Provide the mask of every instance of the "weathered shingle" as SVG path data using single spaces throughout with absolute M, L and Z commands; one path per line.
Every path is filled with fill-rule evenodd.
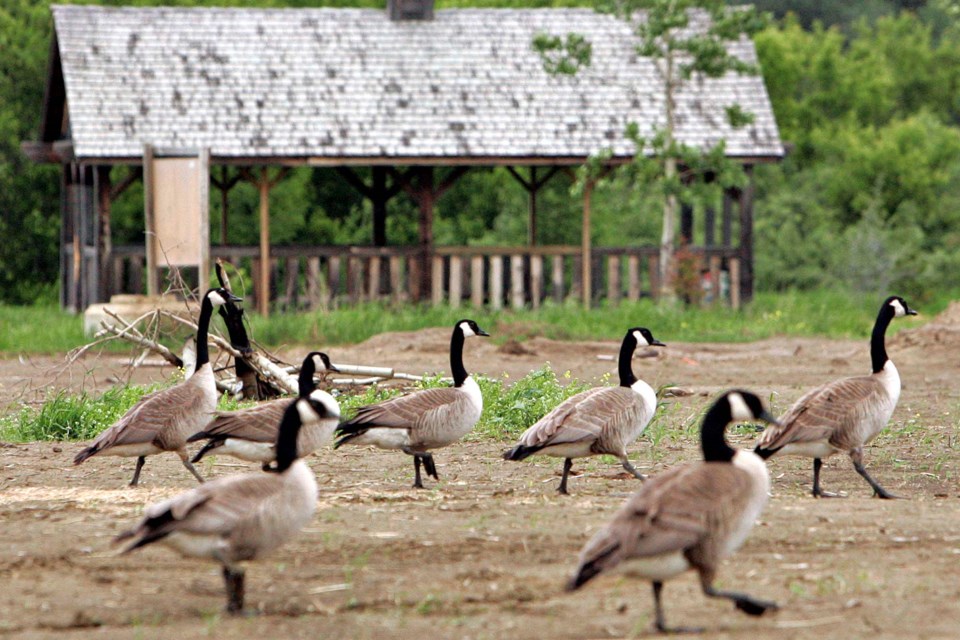
M 79 157 L 136 157 L 146 141 L 159 147 L 210 147 L 214 157 L 282 156 L 335 158 L 398 157 L 584 157 L 608 148 L 616 155 L 631 156 L 634 145 L 622 135 L 631 120 L 647 135 L 663 120 L 663 86 L 651 61 L 634 55 L 630 27 L 614 18 L 585 9 L 458 9 L 438 11 L 433 21 L 392 22 L 384 11 L 351 9 L 125 8 L 55 6 L 53 10 L 64 74 L 75 153 Z M 730 156 L 780 157 L 783 150 L 762 77 L 731 75 L 689 86 L 679 98 L 680 139 L 691 145 L 711 145 L 724 138 Z M 546 73 L 530 42 L 539 33 L 583 33 L 593 44 L 592 64 L 574 77 L 553 77 Z M 738 130 L 728 127 L 723 109 L 734 101 L 755 115 L 754 124 Z M 745 39 L 733 45 L 734 54 L 753 62 L 756 58 L 752 43 Z

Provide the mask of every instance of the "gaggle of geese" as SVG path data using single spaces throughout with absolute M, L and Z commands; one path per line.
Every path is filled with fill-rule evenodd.
M 891 296 L 881 306 L 871 337 L 872 374 L 830 382 L 803 395 L 779 421 L 768 413 L 758 395 L 738 388 L 717 397 L 702 419 L 700 435 L 703 460 L 679 465 L 648 478 L 638 472 L 627 457 L 627 448 L 640 436 L 655 414 L 656 396 L 652 388 L 634 375 L 631 362 L 637 346 L 666 346 L 642 326 L 629 329 L 623 339 L 618 360 L 619 386 L 593 388 L 568 398 L 534 424 L 502 456 L 507 460 L 521 460 L 536 454 L 565 459 L 559 493 L 567 494 L 567 479 L 574 458 L 605 454 L 616 456 L 624 468 L 643 484 L 584 546 L 566 588 L 572 591 L 623 563 L 652 584 L 656 629 L 662 632 L 695 631 L 666 625 L 661 599 L 664 582 L 693 568 L 707 597 L 728 599 L 740 610 L 755 617 L 777 608 L 776 603 L 714 586 L 719 564 L 742 545 L 767 502 L 771 483 L 765 460 L 776 454 L 808 456 L 814 459 L 813 497 L 832 497 L 819 486 L 822 458 L 845 451 L 879 498 L 894 498 L 863 467 L 863 450 L 889 421 L 900 395 L 900 377 L 884 348 L 884 334 L 892 318 L 916 314 L 901 297 Z M 202 300 L 196 350 L 196 373 L 180 384 L 146 396 L 74 458 L 77 465 L 95 455 L 138 457 L 131 485 L 136 486 L 146 457 L 172 450 L 201 484 L 170 499 L 147 506 L 140 522 L 115 538 L 124 553 L 158 541 L 185 556 L 212 560 L 222 566 L 229 614 L 244 612 L 244 562 L 261 558 L 294 537 L 315 515 L 318 488 L 313 473 L 302 459 L 336 438 L 334 447 L 364 445 L 404 452 L 414 459 L 414 487 L 423 488 L 421 471 L 438 480 L 432 451 L 457 442 L 477 424 L 484 406 L 480 388 L 463 366 L 463 349 L 466 338 L 489 335 L 470 319 L 455 323 L 449 349 L 454 386 L 418 391 L 359 409 L 352 418 L 342 421 L 337 400 L 315 386 L 315 374 L 336 370 L 325 353 L 311 351 L 302 362 L 297 398 L 271 401 L 242 411 L 216 413 L 216 393 L 206 340 L 214 307 L 239 300 L 223 289 L 210 289 Z M 221 477 L 205 483 L 191 464 L 208 455 L 222 454 L 261 464 L 264 471 Z M 733 449 L 725 440 L 725 429 L 732 422 L 768 422 L 754 451 Z M 191 461 L 186 454 L 186 442 L 206 442 Z

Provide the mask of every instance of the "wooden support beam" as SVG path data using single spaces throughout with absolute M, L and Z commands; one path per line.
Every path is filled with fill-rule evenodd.
M 583 199 L 583 210 L 581 240 L 581 267 L 582 275 L 581 286 L 583 306 L 589 310 L 592 300 L 592 279 L 591 275 L 592 263 L 591 218 L 591 210 L 592 192 L 594 185 L 593 180 L 588 180 L 584 186 Z
M 257 185 L 259 193 L 259 222 L 260 250 L 259 254 L 260 266 L 259 280 L 257 286 L 257 302 L 258 312 L 265 317 L 269 315 L 270 292 L 270 235 L 269 212 L 269 197 L 270 183 L 268 169 L 265 165 L 261 170 L 261 175 Z
M 478 308 L 483 306 L 484 298 L 484 257 L 480 255 L 471 256 L 471 304 Z
M 130 167 L 129 170 L 122 180 L 111 186 L 109 197 L 112 203 L 134 183 L 143 177 L 143 166 L 138 166 L 136 167 Z
M 157 258 L 154 239 L 156 226 L 154 217 L 155 213 L 154 200 L 154 172 L 153 168 L 154 152 L 153 146 L 145 143 L 143 152 L 145 215 L 146 245 L 146 287 L 148 296 L 157 296 L 160 291 Z
M 198 293 L 202 296 L 209 286 L 211 271 L 210 246 L 209 191 L 210 179 L 210 148 L 204 148 L 199 152 L 198 163 L 198 192 L 200 217 L 198 235 L 199 233 L 198 282 Z
M 98 291 L 93 293 L 96 297 L 96 301 L 108 301 L 110 295 L 114 292 L 112 272 L 113 264 L 111 256 L 112 248 L 111 225 L 111 205 L 113 198 L 113 190 L 110 177 L 111 166 L 97 165 L 94 178 L 97 201 L 97 223 L 99 227 L 97 240 L 98 268 L 100 274 Z

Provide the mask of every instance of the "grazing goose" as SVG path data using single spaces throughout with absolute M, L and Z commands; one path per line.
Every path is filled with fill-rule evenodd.
M 842 452 L 848 453 L 856 470 L 870 485 L 878 497 L 888 499 L 898 497 L 889 493 L 870 476 L 863 465 L 863 448 L 872 441 L 887 424 L 897 404 L 901 388 L 899 372 L 887 355 L 884 342 L 885 331 L 893 318 L 917 314 L 901 297 L 891 296 L 882 304 L 872 332 L 871 343 L 872 371 L 870 375 L 853 377 L 832 381 L 809 392 L 800 398 L 781 419 L 779 426 L 769 427 L 761 436 L 755 452 L 765 459 L 777 453 L 810 457 L 814 458 L 812 496 L 817 497 L 835 497 L 839 495 L 822 491 L 819 478 L 823 458 Z
M 212 560 L 222 565 L 227 597 L 227 611 L 233 615 L 242 612 L 244 604 L 244 571 L 240 563 L 258 559 L 290 540 L 313 516 L 316 510 L 317 486 L 314 474 L 297 453 L 299 430 L 331 417 L 325 404 L 310 397 L 300 397 L 285 410 L 278 430 L 276 444 L 276 467 L 272 473 L 249 473 L 218 478 L 167 500 L 147 506 L 143 519 L 133 528 L 117 536 L 115 542 L 124 543 L 123 554 L 158 540 L 185 556 Z
M 629 571 L 652 582 L 657 630 L 663 632 L 688 632 L 696 630 L 666 627 L 661 602 L 663 582 L 693 567 L 699 574 L 702 590 L 706 596 L 731 599 L 737 608 L 751 615 L 762 615 L 765 611 L 778 608 L 775 603 L 756 599 L 744 594 L 716 589 L 713 583 L 721 560 L 735 552 L 742 544 L 767 501 L 769 486 L 769 474 L 763 461 L 750 451 L 732 449 L 725 440 L 725 426 L 733 420 L 773 420 L 756 395 L 746 391 L 730 391 L 719 398 L 706 413 L 701 426 L 701 442 L 704 461 L 678 466 L 648 480 L 616 513 L 608 524 L 593 536 L 580 553 L 579 566 L 567 585 L 567 590 L 574 591 L 599 574 L 612 569 L 623 562 L 630 561 Z
M 208 455 L 230 455 L 245 461 L 260 462 L 265 470 L 269 470 L 269 465 L 276 457 L 275 447 L 279 425 L 285 411 L 296 399 L 282 398 L 237 411 L 217 412 L 215 418 L 201 431 L 187 439 L 187 443 L 208 440 L 190 462 L 196 463 Z M 317 389 L 314 377 L 316 372 L 339 371 L 331 363 L 326 353 L 312 352 L 304 358 L 299 374 L 298 385 L 300 398 L 311 398 L 326 406 L 326 418 L 301 429 L 298 440 L 298 457 L 306 457 L 330 441 L 339 420 L 340 410 L 337 400 L 327 392 Z
M 443 447 L 457 441 L 473 428 L 482 413 L 482 398 L 479 386 L 469 375 L 463 365 L 462 354 L 465 339 L 474 336 L 490 336 L 472 320 L 465 319 L 456 323 L 451 336 L 450 361 L 454 384 L 453 388 L 438 388 L 422 390 L 377 404 L 361 407 L 354 418 L 342 423 L 335 433 L 341 437 L 335 442 L 335 448 L 348 444 L 360 445 L 371 444 L 383 449 L 400 450 L 413 457 L 415 469 L 414 487 L 423 488 L 420 470 L 421 462 L 427 474 L 438 479 L 434 461 L 428 450 Z
M 622 341 L 618 365 L 620 386 L 590 389 L 570 397 L 525 431 L 517 445 L 503 454 L 504 459 L 520 461 L 536 453 L 565 458 L 562 478 L 557 492 L 567 495 L 567 481 L 573 458 L 604 454 L 617 456 L 625 469 L 639 479 L 646 479 L 630 462 L 625 447 L 636 440 L 653 417 L 657 404 L 655 392 L 649 385 L 634 375 L 631 362 L 637 346 L 667 346 L 654 338 L 648 329 L 637 327 L 629 330 Z
M 184 381 L 174 386 L 146 395 L 113 425 L 102 432 L 91 445 L 79 452 L 73 462 L 76 466 L 94 455 L 111 455 L 137 458 L 136 468 L 129 486 L 136 486 L 146 457 L 166 451 L 177 452 L 184 466 L 202 483 L 203 479 L 190 462 L 185 446 L 187 437 L 201 428 L 208 422 L 216 407 L 217 394 L 212 366 L 209 361 L 207 337 L 209 325 L 214 307 L 224 304 L 229 300 L 240 301 L 237 297 L 222 288 L 211 289 L 204 295 L 198 322 L 195 373 Z

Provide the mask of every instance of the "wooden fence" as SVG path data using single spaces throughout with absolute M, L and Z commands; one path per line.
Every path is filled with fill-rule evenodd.
M 403 302 L 419 299 L 452 306 L 537 308 L 548 298 L 560 303 L 569 298 L 580 300 L 583 292 L 583 273 L 580 246 L 496 247 L 437 247 L 431 257 L 431 283 L 428 291 L 420 291 L 421 254 L 417 247 L 364 247 L 318 246 L 314 247 L 275 247 L 271 249 L 271 304 L 278 309 L 324 309 L 367 301 Z M 610 304 L 658 295 L 658 249 L 650 247 L 597 247 L 592 252 L 591 284 L 592 302 L 606 301 Z M 725 300 L 735 307 L 740 305 L 740 257 L 736 248 L 687 248 L 702 279 L 706 300 Z M 109 295 L 144 291 L 145 256 L 143 246 L 121 246 L 113 248 L 108 284 Z M 242 271 L 242 281 L 233 283 L 253 307 L 260 292 L 254 291 L 262 267 L 257 246 L 212 246 L 211 257 L 224 259 Z

